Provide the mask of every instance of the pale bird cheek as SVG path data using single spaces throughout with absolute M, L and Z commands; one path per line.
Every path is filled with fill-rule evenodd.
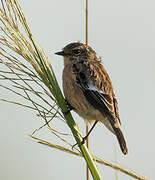
M 69 65 L 67 64 L 71 64 L 71 62 L 69 58 L 70 57 L 64 57 L 64 66 Z

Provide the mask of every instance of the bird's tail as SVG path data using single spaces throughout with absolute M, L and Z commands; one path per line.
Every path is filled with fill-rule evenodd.
M 125 139 L 124 138 L 123 134 L 116 121 L 115 123 L 112 119 L 110 122 L 113 129 L 114 129 L 116 137 L 117 137 L 120 147 L 123 153 L 123 154 L 127 154 L 128 152 L 128 151 Z

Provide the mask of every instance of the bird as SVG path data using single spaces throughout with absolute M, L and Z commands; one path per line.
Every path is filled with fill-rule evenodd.
M 101 62 L 101 58 L 97 56 L 95 50 L 89 46 L 83 43 L 79 42 L 75 42 L 67 44 L 61 51 L 54 53 L 57 55 L 63 56 L 64 60 L 64 67 L 62 76 L 63 86 L 63 90 L 65 98 L 68 104 L 73 110 L 87 122 L 94 123 L 91 129 L 85 137 L 87 138 L 91 131 L 95 126 L 97 122 L 101 122 L 117 137 L 121 150 L 124 155 L 128 153 L 126 142 L 122 132 L 120 128 L 121 123 L 118 109 L 118 105 L 117 101 L 110 78 L 107 72 Z

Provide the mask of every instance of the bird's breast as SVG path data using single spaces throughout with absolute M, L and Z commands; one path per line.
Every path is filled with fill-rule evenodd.
M 86 111 L 89 107 L 90 106 L 83 94 L 82 92 L 76 83 L 76 79 L 75 75 L 72 70 L 72 67 L 70 66 L 65 66 L 63 72 L 63 78 L 62 76 L 63 82 L 63 89 L 66 100 L 77 110 L 75 111 Z

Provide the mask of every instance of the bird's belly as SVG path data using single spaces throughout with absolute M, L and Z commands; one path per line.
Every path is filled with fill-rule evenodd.
M 103 123 L 111 132 L 115 134 L 115 133 L 107 117 L 103 116 L 103 114 L 98 110 L 92 107 L 90 107 L 90 108 L 85 111 L 86 112 L 83 112 L 79 111 L 81 112 L 75 111 L 82 117 L 83 117 L 86 122 L 93 123 L 94 121 L 98 121 Z
M 82 117 L 86 120 L 90 122 L 90 123 L 95 120 L 95 121 L 98 120 L 96 121 L 101 121 L 102 118 L 103 120 L 103 115 L 99 112 L 100 111 L 94 108 L 90 105 L 91 106 L 87 107 L 88 108 L 84 110 L 86 111 L 81 111 L 75 110 L 75 112 L 76 112 Z

